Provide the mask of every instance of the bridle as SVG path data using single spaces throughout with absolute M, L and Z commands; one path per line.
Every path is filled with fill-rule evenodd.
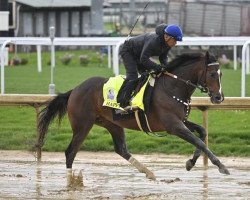
M 190 80 L 187 80 L 180 78 L 177 76 L 173 74 L 166 71 L 163 72 L 164 75 L 167 75 L 173 78 L 175 78 L 175 79 L 185 83 L 185 84 L 193 87 L 198 89 L 203 93 L 208 93 L 209 91 L 208 86 L 207 88 L 206 77 L 207 69 L 209 66 L 218 65 L 220 64 L 217 62 L 213 62 L 208 64 L 205 63 L 204 68 L 205 68 L 202 73 L 202 74 L 198 80 L 197 84 L 192 83 Z M 203 78 L 204 75 L 204 81 L 201 82 L 201 81 Z

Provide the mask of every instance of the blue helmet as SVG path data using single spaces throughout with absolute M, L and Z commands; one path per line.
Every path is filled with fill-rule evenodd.
M 177 25 L 168 25 L 164 30 L 165 33 L 172 37 L 177 41 L 182 41 L 182 38 L 183 36 L 181 28 Z

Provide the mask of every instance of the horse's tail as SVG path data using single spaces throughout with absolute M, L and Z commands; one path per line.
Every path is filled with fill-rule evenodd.
M 37 141 L 36 147 L 42 148 L 40 147 L 42 147 L 44 143 L 44 139 L 47 132 L 50 124 L 56 116 L 58 116 L 59 122 L 60 125 L 61 120 L 67 111 L 67 106 L 69 97 L 72 91 L 73 90 L 68 91 L 68 92 L 60 94 L 50 101 L 46 107 L 39 113 L 38 126 L 39 139 Z

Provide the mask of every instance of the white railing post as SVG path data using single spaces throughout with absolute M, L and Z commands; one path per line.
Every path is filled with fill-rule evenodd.
M 42 65 L 41 50 L 41 45 L 37 45 L 37 64 L 38 72 L 42 72 Z
M 118 51 L 120 50 L 117 50 L 117 46 L 112 46 L 113 58 L 113 71 L 114 75 L 118 75 L 119 73 L 119 54 L 118 56 L 119 52 Z
M 108 45 L 108 68 L 111 68 L 111 47 L 112 46 Z
M 5 59 L 4 61 L 5 48 L 7 44 L 11 43 L 11 40 L 7 40 L 5 41 L 4 41 L 1 47 L 0 55 L 1 57 L 0 56 L 1 66 L 1 94 L 4 94 L 5 92 L 5 79 L 4 81 L 5 75 Z
M 246 57 L 248 45 L 250 44 L 250 40 L 249 40 L 245 42 L 242 49 L 242 67 L 241 82 L 241 97 L 245 97 L 245 83 L 246 67 L 246 59 L 247 61 Z
M 113 49 L 113 61 L 114 73 L 115 75 L 119 75 L 119 49 L 122 43 L 123 45 L 124 41 L 125 40 L 120 40 Z
M 51 47 L 51 83 L 49 85 L 49 94 L 51 95 L 55 94 L 55 88 L 54 79 L 54 75 L 55 59 L 55 48 L 54 43 L 55 33 L 55 29 L 54 27 L 50 27 L 50 31 Z
M 249 44 L 246 50 L 246 74 L 250 74 L 250 61 L 249 63 L 250 59 L 250 55 L 249 48 L 250 50 Z
M 234 50 L 234 70 L 237 70 L 237 47 L 235 44 L 233 48 Z

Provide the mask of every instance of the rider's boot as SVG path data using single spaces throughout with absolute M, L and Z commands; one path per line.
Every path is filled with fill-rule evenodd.
M 129 106 L 130 98 L 131 100 L 133 92 L 135 89 L 137 84 L 137 80 L 138 79 L 134 80 L 125 79 L 124 83 L 122 84 L 124 85 L 122 85 L 117 97 L 117 102 L 120 103 L 120 107 L 124 108 L 128 106 Z

